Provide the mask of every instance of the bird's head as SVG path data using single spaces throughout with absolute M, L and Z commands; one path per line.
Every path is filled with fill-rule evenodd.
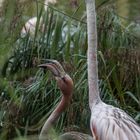
M 63 93 L 64 95 L 71 94 L 73 89 L 73 81 L 69 75 L 67 74 L 66 73 L 61 65 L 58 61 L 54 60 L 44 60 L 48 62 L 45 62 L 47 63 L 41 64 L 38 66 L 42 68 L 45 70 L 48 70 L 46 69 L 50 70 L 55 77 L 56 80 L 59 87 Z

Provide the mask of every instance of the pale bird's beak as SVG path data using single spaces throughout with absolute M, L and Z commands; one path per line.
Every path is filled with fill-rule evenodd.
M 55 77 L 59 77 L 63 78 L 66 74 L 63 68 L 59 62 L 55 60 L 46 59 L 42 60 L 46 62 L 43 64 L 37 65 L 41 68 L 47 69 L 46 68 L 52 72 L 52 73 Z

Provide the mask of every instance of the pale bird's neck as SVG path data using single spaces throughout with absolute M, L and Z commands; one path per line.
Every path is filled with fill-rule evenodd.
M 57 107 L 56 108 L 52 113 L 45 123 L 41 131 L 39 140 L 43 140 L 43 137 L 49 137 L 49 134 L 53 126 L 56 122 L 62 113 L 68 106 L 70 102 L 71 98 L 71 94 L 73 93 L 69 93 L 69 96 L 63 95 L 61 100 Z
M 98 69 L 97 52 L 97 36 L 96 19 L 95 6 L 93 0 L 88 0 L 86 5 L 87 13 L 87 21 L 88 37 L 88 55 L 87 53 L 88 61 L 87 59 L 88 65 L 88 78 L 89 94 L 89 100 L 90 110 L 92 107 L 92 105 L 96 104 L 96 102 L 101 100 L 99 94 L 98 76 Z

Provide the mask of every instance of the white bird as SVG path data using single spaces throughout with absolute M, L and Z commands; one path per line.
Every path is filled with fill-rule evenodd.
M 37 17 L 33 17 L 31 18 L 26 22 L 21 31 L 21 36 L 25 36 L 28 32 L 30 35 L 30 36 L 34 36 L 37 22 Z M 45 0 L 44 3 L 44 10 L 47 11 L 48 6 L 51 2 L 51 4 L 56 4 L 57 1 L 55 0 Z M 44 29 L 43 17 L 40 17 L 39 24 L 39 29 L 41 33 L 42 31 L 43 33 Z
M 140 128 L 136 122 L 126 113 L 122 110 L 113 106 L 105 104 L 101 99 L 99 94 L 98 77 L 98 72 L 97 51 L 97 34 L 96 19 L 95 4 L 95 0 L 86 0 L 87 14 L 87 18 L 88 38 L 88 75 L 89 95 L 89 104 L 91 111 L 91 116 L 90 125 L 93 136 L 94 139 L 95 137 L 95 140 L 140 140 Z

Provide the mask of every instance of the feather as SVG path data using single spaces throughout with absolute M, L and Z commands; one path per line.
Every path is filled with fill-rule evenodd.
M 110 105 L 108 105 L 102 102 L 100 102 L 93 107 L 91 111 L 92 112 L 91 117 L 91 128 L 92 132 L 95 137 L 96 140 L 140 140 L 140 128 L 136 122 L 127 114 L 122 110 L 118 108 L 116 108 Z

